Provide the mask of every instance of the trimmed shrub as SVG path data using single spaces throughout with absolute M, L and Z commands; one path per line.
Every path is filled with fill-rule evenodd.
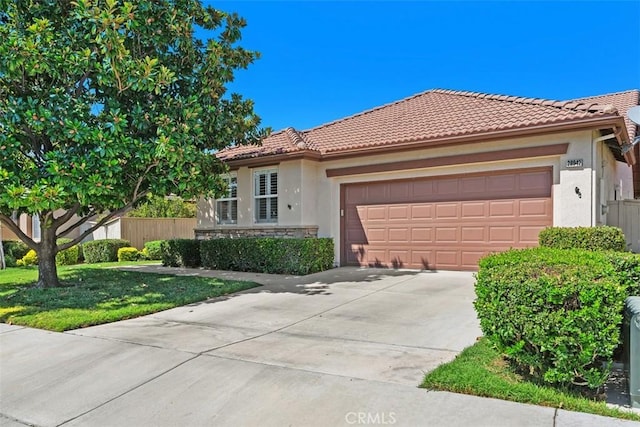
M 189 267 L 193 268 L 201 266 L 200 247 L 200 241 L 192 239 L 172 239 L 170 240 L 162 241 L 161 245 L 162 257 L 162 263 L 165 266 L 180 267 Z
M 521 250 L 512 250 L 482 258 L 477 276 L 475 306 L 483 333 L 524 373 L 547 383 L 566 385 L 572 384 L 597 389 L 605 382 L 609 374 L 614 352 L 620 341 L 620 329 L 626 289 L 620 282 L 606 253 L 580 250 L 564 250 L 544 248 L 534 248 Z
M 145 258 L 151 260 L 162 260 L 162 255 L 163 255 L 161 246 L 164 240 L 157 240 L 153 241 L 145 242 L 144 247 L 142 252 Z
M 79 247 L 76 245 L 60 252 L 56 256 L 56 265 L 73 265 L 78 263 Z M 57 240 L 58 245 L 70 242 L 72 239 L 62 238 Z
M 36 251 L 31 249 L 27 253 L 24 257 L 19 260 L 16 261 L 17 266 L 28 266 L 37 265 L 38 263 L 38 257 Z
M 139 251 L 134 247 L 123 247 L 118 249 L 117 254 L 118 260 L 119 262 L 128 261 L 134 261 L 138 260 L 139 256 Z
M 608 252 L 604 254 L 612 265 L 621 284 L 626 287 L 628 296 L 640 296 L 640 254 L 613 252 Z
M 568 249 L 601 250 L 626 251 L 626 243 L 624 234 L 620 228 L 608 226 L 600 226 L 596 227 L 549 227 L 543 230 L 539 234 L 539 246 L 561 249 Z
M 15 258 L 11 255 L 7 254 L 5 254 L 5 266 L 8 268 L 15 267 L 17 266 L 17 262 Z
M 24 257 L 28 252 L 29 248 L 26 244 L 21 241 L 5 240 L 7 241 L 2 241 L 3 248 L 5 256 L 10 255 L 14 260 L 18 260 Z
M 303 275 L 318 272 L 332 268 L 334 259 L 333 239 L 325 238 L 286 239 L 282 238 L 241 238 L 237 239 L 224 239 L 202 240 L 201 245 L 202 264 L 206 268 L 213 269 L 258 272 L 276 274 L 290 274 Z
M 129 241 L 120 239 L 105 239 L 101 240 L 90 241 L 83 244 L 83 250 L 84 258 L 86 263 L 114 262 L 118 260 L 118 249 L 125 247 L 130 247 L 131 243 Z

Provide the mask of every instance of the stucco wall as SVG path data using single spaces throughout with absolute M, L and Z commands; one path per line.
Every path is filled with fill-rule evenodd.
M 479 172 L 549 166 L 553 167 L 553 220 L 555 226 L 588 226 L 606 222 L 601 207 L 613 195 L 615 183 L 622 183 L 623 192 L 621 196 L 627 199 L 631 190 L 631 169 L 615 160 L 603 143 L 593 143 L 596 133 L 586 130 L 575 132 L 551 135 L 427 149 L 417 151 L 382 154 L 330 161 L 290 160 L 274 165 L 278 170 L 279 200 L 279 226 L 318 226 L 318 237 L 336 237 L 336 262 L 339 262 L 340 242 L 340 185 L 350 183 Z M 327 169 L 460 155 L 517 148 L 534 147 L 569 143 L 567 154 L 500 161 L 492 161 L 408 170 L 372 173 L 328 178 L 326 174 Z M 238 170 L 238 226 L 255 227 L 253 216 L 253 171 L 266 168 L 252 169 L 243 167 Z M 213 201 L 200 201 L 197 227 L 206 229 L 226 227 L 215 223 L 215 205 Z M 582 159 L 582 168 L 571 168 L 567 166 L 567 160 Z

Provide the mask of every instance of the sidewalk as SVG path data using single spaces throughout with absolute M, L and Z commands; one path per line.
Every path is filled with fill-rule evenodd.
M 452 357 L 478 335 L 472 309 L 466 310 L 472 298 L 471 276 L 460 273 L 427 273 L 342 269 L 303 277 L 175 269 L 172 273 L 212 275 L 257 282 L 265 285 L 227 298 L 198 303 L 127 321 L 61 333 L 0 324 L 0 426 L 316 426 L 383 425 L 410 426 L 639 426 L 639 423 L 493 399 L 419 389 L 421 371 Z M 414 310 L 420 307 L 429 309 L 419 318 Z M 450 332 L 438 327 L 450 321 Z M 135 267 L 149 272 L 160 267 Z M 449 317 L 455 311 L 459 318 Z

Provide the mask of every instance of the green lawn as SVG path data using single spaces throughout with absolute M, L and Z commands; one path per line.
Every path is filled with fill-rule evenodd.
M 640 421 L 640 415 L 621 411 L 607 407 L 604 402 L 599 402 L 582 397 L 575 392 L 568 390 L 561 390 L 548 386 L 536 384 L 526 380 L 514 372 L 497 351 L 496 352 L 484 337 L 472 346 L 464 350 L 454 361 L 440 366 L 426 375 L 422 387 L 429 389 L 441 390 L 526 403 L 594 414 Z
M 125 271 L 112 268 L 135 263 L 107 263 L 103 264 L 82 264 L 75 266 L 59 267 L 59 275 L 63 286 L 55 289 L 39 289 L 34 287 L 37 277 L 37 267 L 11 268 L 0 272 L 0 322 L 57 331 L 63 331 L 132 318 L 207 299 L 236 292 L 258 286 L 254 283 L 201 277 L 181 276 Z

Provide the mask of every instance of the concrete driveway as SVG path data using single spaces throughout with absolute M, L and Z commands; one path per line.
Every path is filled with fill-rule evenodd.
M 77 426 L 233 426 L 436 425 L 567 425 L 602 424 L 598 418 L 547 408 L 418 389 L 424 373 L 449 360 L 481 334 L 472 304 L 474 298 L 472 273 L 455 272 L 428 272 L 343 268 L 304 277 L 278 276 L 195 270 L 169 270 L 178 274 L 200 274 L 252 280 L 265 285 L 245 292 L 136 319 L 62 333 L 55 333 L 0 324 L 0 425 Z

